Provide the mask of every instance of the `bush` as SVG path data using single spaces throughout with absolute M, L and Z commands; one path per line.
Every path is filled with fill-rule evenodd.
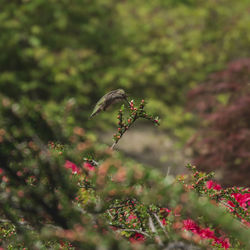
M 38 103 L 51 119 L 72 124 L 84 124 L 85 129 L 94 126 L 104 128 L 115 122 L 109 115 L 103 114 L 105 122 L 91 124 L 87 119 L 92 106 L 100 96 L 112 89 L 123 88 L 132 95 L 138 98 L 143 95 L 151 101 L 149 107 L 152 112 L 156 112 L 165 117 L 162 121 L 162 127 L 170 129 L 178 136 L 186 139 L 189 133 L 184 131 L 185 125 L 191 123 L 194 118 L 189 114 L 185 114 L 182 107 L 186 97 L 185 93 L 191 87 L 204 80 L 208 74 L 223 67 L 230 60 L 247 55 L 250 48 L 250 39 L 248 35 L 249 25 L 248 0 L 192 1 L 126 1 L 99 0 L 91 1 L 57 1 L 49 2 L 44 0 L 30 1 L 13 1 L 4 1 L 1 6 L 0 23 L 1 34 L 0 45 L 0 63 L 1 67 L 0 84 L 0 92 L 21 105 L 27 105 L 27 109 Z M 71 111 L 70 119 L 64 120 L 64 106 L 69 102 L 75 105 Z
M 249 164 L 250 166 L 250 155 L 249 151 L 250 145 L 250 90 L 249 84 L 250 80 L 250 59 L 242 59 L 230 63 L 224 71 L 213 74 L 207 82 L 189 92 L 188 96 L 190 108 L 198 113 L 203 120 L 203 126 L 191 140 L 190 143 L 194 152 L 194 163 L 198 165 L 200 169 L 207 170 L 217 170 L 222 172 L 223 179 L 220 181 L 226 185 L 248 185 L 250 177 Z
M 110 249 L 147 249 L 166 248 L 181 246 L 185 248 L 194 249 L 194 245 L 217 248 L 227 248 L 231 245 L 235 249 L 248 249 L 250 245 L 248 237 L 249 231 L 249 189 L 230 188 L 225 190 L 212 181 L 213 174 L 206 174 L 197 171 L 195 167 L 187 166 L 193 172 L 193 176 L 181 176 L 175 180 L 170 176 L 163 176 L 158 171 L 146 168 L 130 160 L 125 160 L 112 150 L 98 147 L 93 151 L 93 147 L 89 141 L 86 145 L 85 131 L 81 128 L 75 128 L 68 142 L 65 136 L 65 144 L 54 143 L 44 144 L 46 138 L 35 136 L 34 129 L 19 125 L 25 137 L 14 137 L 10 132 L 9 127 L 5 127 L 0 147 L 1 159 L 0 205 L 1 225 L 1 247 L 12 249 L 28 248 L 33 249 L 95 249 L 99 248 Z M 136 122 L 136 117 L 147 118 L 158 124 L 158 119 L 152 119 L 144 109 L 144 102 L 138 105 L 131 101 L 130 108 L 119 111 L 119 127 L 118 132 L 122 137 L 126 131 L 126 123 Z M 4 107 L 5 112 L 19 123 L 20 119 L 16 113 L 11 110 L 12 105 Z M 91 152 L 95 152 L 96 159 L 88 156 Z M 117 144 L 120 138 L 115 135 L 114 139 Z

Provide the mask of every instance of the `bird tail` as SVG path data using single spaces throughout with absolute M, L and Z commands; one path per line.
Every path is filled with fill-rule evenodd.
M 95 116 L 98 112 L 98 111 L 94 112 L 93 112 L 88 119 L 90 120 L 91 118 Z
M 105 111 L 105 108 L 100 108 L 98 109 L 93 111 L 89 118 L 90 119 L 97 114 L 102 111 Z

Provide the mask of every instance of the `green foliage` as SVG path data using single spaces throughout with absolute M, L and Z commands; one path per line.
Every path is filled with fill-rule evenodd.
M 20 131 L 20 135 L 12 135 L 11 130 L 11 124 L 7 124 L 8 118 L 3 125 L 0 149 L 1 156 L 0 169 L 0 193 L 1 237 L 0 246 L 16 249 L 23 247 L 34 249 L 77 249 L 81 248 L 96 249 L 101 247 L 105 249 L 133 249 L 131 243 L 140 241 L 144 249 L 162 248 L 174 244 L 180 244 L 187 247 L 191 244 L 200 244 L 207 247 L 210 243 L 204 239 L 213 239 L 218 248 L 229 245 L 241 249 L 249 247 L 249 229 L 244 228 L 244 224 L 248 225 L 249 217 L 245 205 L 245 194 L 249 195 L 249 190 L 220 190 L 212 185 L 212 190 L 206 191 L 206 182 L 212 178 L 213 174 L 198 173 L 194 167 L 189 166 L 193 172 L 193 178 L 188 183 L 182 176 L 175 182 L 171 176 L 163 176 L 158 171 L 139 165 L 132 161 L 122 161 L 118 154 L 106 148 L 93 147 L 82 128 L 75 127 L 68 139 L 62 127 L 58 127 L 55 134 L 52 125 L 44 119 L 39 120 L 45 130 L 51 131 L 51 138 L 59 138 L 64 140 L 64 144 L 51 142 L 45 144 L 48 134 L 41 134 L 41 140 L 36 133 L 40 127 L 30 126 L 21 122 L 23 118 L 30 119 L 22 106 L 17 113 L 13 111 L 13 106 L 10 101 L 6 106 L 2 107 L 2 111 L 15 121 Z M 211 200 L 229 202 L 235 203 L 234 217 L 223 207 L 212 204 Z M 191 232 L 195 233 L 186 223 L 193 223 L 202 237 L 197 241 Z M 232 196 L 235 192 L 244 197 L 244 204 L 240 203 Z M 149 116 L 141 106 L 137 112 Z M 95 158 L 85 157 L 90 153 L 95 154 Z M 195 224 L 188 218 L 193 218 L 199 225 Z M 130 101 L 130 108 L 136 109 Z M 98 162 L 93 159 L 98 157 Z
M 215 227 L 231 236 L 230 242 L 240 249 L 250 246 L 247 235 L 249 231 L 223 208 L 214 206 L 202 192 L 186 191 L 183 184 L 173 182 L 173 178 L 163 176 L 158 171 L 149 169 L 121 157 L 98 143 L 93 144 L 95 137 L 87 128 L 103 128 L 116 121 L 107 112 L 100 115 L 101 122 L 87 120 L 96 100 L 111 89 L 122 88 L 137 98 L 142 96 L 152 98 L 147 107 L 151 113 L 160 112 L 162 126 L 173 131 L 175 135 L 186 138 L 190 132 L 182 128 L 194 122 L 193 116 L 183 111 L 186 90 L 206 78 L 207 74 L 223 67 L 228 60 L 237 57 L 244 57 L 249 50 L 250 38 L 248 34 L 249 12 L 249 0 L 195 1 L 191 0 L 167 1 L 116 1 L 112 0 L 78 1 L 63 0 L 45 1 L 12 0 L 1 3 L 0 24 L 1 35 L 0 40 L 0 159 L 0 223 L 1 247 L 15 249 L 26 247 L 30 249 L 134 249 L 127 239 L 136 236 L 122 228 L 116 232 L 109 226 L 129 226 L 130 230 L 137 219 L 132 218 L 132 225 L 125 220 L 121 223 L 112 217 L 112 206 L 128 201 L 131 206 L 118 214 L 127 212 L 142 219 L 135 228 L 146 233 L 147 239 L 140 247 L 146 249 L 167 246 L 173 242 L 193 242 L 193 238 L 184 238 L 180 219 L 197 218 L 203 227 Z M 165 207 L 181 213 L 180 217 L 172 215 L 165 218 L 168 223 L 164 228 L 157 218 L 164 219 L 159 209 Z M 234 202 L 233 198 L 227 193 L 227 198 Z M 70 174 L 70 167 L 77 174 Z M 225 96 L 219 100 L 226 103 Z M 202 190 L 198 184 L 198 191 Z
M 94 125 L 99 128 L 111 123 L 109 114 L 103 114 L 104 122 L 97 124 L 87 120 L 94 103 L 104 94 L 111 89 L 122 88 L 137 97 L 150 97 L 152 101 L 149 105 L 153 111 L 160 106 L 159 115 L 164 118 L 161 127 L 171 129 L 179 137 L 186 139 L 191 131 L 182 131 L 189 124 L 194 120 L 192 116 L 183 112 L 182 106 L 185 101 L 186 90 L 204 80 L 208 73 L 215 71 L 223 67 L 226 62 L 237 57 L 245 57 L 249 50 L 250 39 L 248 30 L 249 14 L 247 10 L 249 6 L 249 0 L 236 1 L 232 0 L 206 1 L 181 0 L 177 1 L 115 1 L 111 0 L 79 1 L 47 1 L 43 0 L 31 1 L 15 1 L 1 2 L 0 27 L 1 31 L 0 48 L 0 63 L 1 67 L 0 84 L 0 92 L 12 99 L 20 105 L 24 105 L 28 108 L 32 106 L 39 105 L 54 122 L 81 123 L 86 127 Z M 65 122 L 64 117 L 66 106 L 73 106 L 70 112 L 70 116 Z
M 115 142 L 115 144 L 113 146 L 118 143 L 118 142 L 126 131 L 132 126 L 137 119 L 142 118 L 150 121 L 157 126 L 158 124 L 159 126 L 159 117 L 155 117 L 155 118 L 151 115 L 147 113 L 144 109 L 145 105 L 145 101 L 143 100 L 142 99 L 140 105 L 136 106 L 134 106 L 134 102 L 132 99 L 129 103 L 129 116 L 125 117 L 127 116 L 124 117 L 124 111 L 125 109 L 123 104 L 120 110 L 117 117 L 118 121 L 118 127 L 117 132 L 118 133 L 114 134 L 113 139 Z

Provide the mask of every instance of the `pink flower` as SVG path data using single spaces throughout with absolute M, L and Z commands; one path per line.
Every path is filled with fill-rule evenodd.
M 160 213 L 167 213 L 167 214 L 171 212 L 172 211 L 167 208 L 160 208 Z
M 217 183 L 212 181 L 213 180 L 210 180 L 206 182 L 206 187 L 209 189 L 213 189 L 218 191 L 222 189 L 222 187 L 218 184 Z
M 223 237 L 220 241 L 220 243 L 222 246 L 223 247 L 226 249 L 230 248 L 230 246 L 229 239 L 227 238 L 223 239 Z
M 248 207 L 246 206 L 250 206 L 250 193 L 240 194 L 242 193 L 232 193 L 231 196 L 234 197 L 241 207 L 245 209 Z
M 229 208 L 231 212 L 235 210 L 233 209 L 235 206 L 235 204 L 231 201 L 227 201 L 227 203 L 228 203 L 230 207 Z
M 210 180 L 206 182 L 206 186 L 209 190 L 210 189 L 213 187 L 213 182 L 214 181 Z
M 73 174 L 79 174 L 80 170 L 77 166 L 77 165 L 70 161 L 66 160 L 65 164 L 64 165 L 65 168 L 70 169 L 71 169 Z
M 227 203 L 230 207 L 229 208 L 231 212 L 235 210 L 233 208 L 237 205 L 234 203 L 239 203 L 237 204 L 245 210 L 247 210 L 247 207 L 250 206 L 250 193 L 243 193 L 245 194 L 237 193 L 233 193 L 232 192 L 231 197 L 235 198 L 236 202 L 232 202 L 231 200 L 227 201 Z
M 194 233 L 198 233 L 200 229 L 199 228 L 199 227 L 193 220 L 189 219 L 185 220 L 183 222 L 184 227 L 183 225 L 183 229 L 192 231 Z
M 213 189 L 218 191 L 222 189 L 222 188 L 219 184 L 215 184 L 213 188 Z
M 230 246 L 229 239 L 227 238 L 219 237 L 221 238 L 214 237 L 214 240 L 212 244 L 215 245 L 213 244 L 218 244 L 222 246 L 223 247 L 225 248 L 223 249 L 228 249 Z
M 199 235 L 203 238 L 213 238 L 214 236 L 214 232 L 209 229 L 210 228 L 204 228 L 206 229 L 201 229 Z
M 133 243 L 137 243 L 145 241 L 145 236 L 144 235 L 139 233 L 135 233 L 134 235 L 129 238 L 130 242 Z
M 88 162 L 84 162 L 83 166 L 86 170 L 90 171 L 94 171 L 95 169 L 95 167 L 91 164 Z
M 213 231 L 209 228 L 205 228 L 203 229 L 198 226 L 193 220 L 189 219 L 183 221 L 183 229 L 188 230 L 198 235 L 203 239 L 213 239 L 212 245 L 213 244 L 219 244 L 226 249 L 228 249 L 230 246 L 229 239 L 227 238 L 221 237 L 219 238 L 215 236 Z
M 131 221 L 137 219 L 137 216 L 133 214 L 130 214 L 127 220 L 127 221 Z
M 161 221 L 164 226 L 167 224 L 165 217 L 164 219 L 163 217 L 162 221 Z

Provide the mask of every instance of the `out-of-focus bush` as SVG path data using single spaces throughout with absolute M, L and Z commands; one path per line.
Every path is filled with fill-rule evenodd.
M 152 249 L 179 246 L 194 250 L 194 245 L 228 249 L 231 245 L 235 249 L 248 249 L 250 244 L 248 236 L 249 232 L 249 189 L 237 188 L 222 189 L 220 185 L 212 181 L 213 173 L 209 174 L 198 172 L 195 167 L 188 166 L 194 175 L 189 176 L 181 176 L 175 180 L 172 176 L 164 176 L 156 170 L 144 167 L 133 161 L 121 157 L 118 153 L 106 148 L 101 148 L 96 144 L 95 151 L 83 128 L 75 127 L 71 133 L 59 126 L 55 127 L 37 110 L 36 117 L 23 106 L 18 107 L 5 97 L 1 112 L 6 115 L 6 119 L 0 121 L 1 127 L 0 153 L 1 157 L 0 166 L 0 248 L 9 249 L 125 249 Z M 130 111 L 125 112 L 121 109 L 118 117 L 119 121 L 117 133 L 114 137 L 116 144 L 138 117 L 147 119 L 158 125 L 159 120 L 152 117 L 144 110 L 144 101 L 136 107 L 131 100 L 130 105 Z M 47 143 L 49 137 L 62 143 L 52 142 Z
M 243 59 L 232 62 L 224 71 L 213 74 L 207 82 L 189 92 L 188 98 L 190 107 L 193 111 L 197 111 L 203 121 L 203 126 L 191 140 L 190 143 L 194 152 L 194 161 L 202 170 L 217 170 L 222 172 L 222 177 L 221 182 L 226 185 L 249 185 L 250 173 L 250 151 L 249 153 L 250 145 L 250 59 Z
M 119 32 L 115 24 L 110 23 L 113 17 L 110 4 L 106 4 L 101 1 L 49 1 L 40 0 L 36 1 L 12 1 L 1 4 L 0 25 L 1 32 L 0 45 L 0 63 L 1 67 L 0 90 L 5 96 L 13 100 L 19 105 L 24 106 L 31 110 L 38 104 L 42 110 L 51 121 L 61 123 L 67 123 L 73 125 L 77 119 L 83 121 L 88 115 L 87 110 L 90 106 L 92 97 L 99 96 L 102 91 L 98 91 L 96 80 L 100 74 L 100 69 L 104 69 L 105 58 L 110 54 L 110 49 Z M 70 114 L 65 121 L 65 113 L 77 103 L 78 110 L 71 109 Z
M 109 90 L 120 87 L 138 97 L 152 97 L 151 111 L 156 110 L 168 117 L 162 120 L 163 127 L 173 129 L 179 136 L 184 123 L 192 121 L 192 116 L 188 114 L 183 115 L 182 105 L 185 99 L 184 91 L 206 77 L 207 73 L 222 67 L 226 61 L 232 58 L 245 55 L 249 48 L 248 26 L 249 16 L 247 12 L 249 1 L 168 1 L 116 1 L 112 0 L 80 1 L 61 0 L 47 1 L 43 0 L 29 1 L 14 0 L 1 2 L 0 25 L 1 34 L 0 39 L 0 173 L 1 177 L 0 186 L 1 245 L 19 248 L 42 249 L 65 247 L 85 248 L 128 249 L 132 248 L 122 235 L 114 233 L 110 225 L 109 210 L 113 204 L 123 202 L 126 198 L 136 199 L 140 206 L 135 208 L 145 216 L 149 238 L 145 245 L 149 249 L 155 249 L 158 238 L 155 227 L 165 246 L 173 241 L 184 240 L 179 213 L 183 209 L 185 217 L 201 218 L 202 227 L 212 224 L 234 237 L 237 247 L 241 242 L 248 246 L 247 231 L 223 209 L 217 208 L 207 200 L 201 199 L 192 191 L 186 195 L 183 185 L 174 182 L 171 177 L 165 178 L 155 170 L 147 169 L 128 160 L 123 162 L 119 156 L 109 157 L 112 153 L 98 144 L 92 145 L 93 136 L 85 130 L 92 125 L 103 127 L 105 123 L 94 123 L 87 120 L 92 106 L 100 96 Z M 147 208 L 152 205 L 152 212 L 159 212 L 159 208 L 165 205 L 176 212 L 177 218 L 168 217 L 174 227 L 163 229 L 155 216 L 151 220 Z M 92 172 L 93 166 L 83 162 L 83 158 L 92 156 L 99 164 L 97 170 Z M 101 115 L 108 124 L 116 119 L 105 113 Z M 71 168 L 75 174 L 71 175 L 66 168 Z M 198 186 L 200 192 L 204 185 Z
M 193 120 L 192 115 L 183 113 L 182 105 L 185 100 L 185 91 L 205 79 L 207 74 L 223 67 L 226 62 L 237 57 L 244 57 L 250 49 L 249 24 L 249 12 L 250 4 L 248 0 L 236 1 L 232 0 L 208 1 L 126 1 L 101 0 L 89 1 L 47 1 L 43 0 L 31 1 L 15 1 L 1 2 L 0 25 L 1 34 L 0 41 L 0 91 L 22 105 L 33 106 L 38 102 L 42 104 L 42 108 L 52 119 L 62 123 L 65 103 L 76 104 L 75 109 L 71 110 L 67 123 L 81 122 L 85 128 L 91 123 L 87 119 L 93 105 L 99 97 L 109 90 L 121 87 L 134 96 L 149 98 L 153 101 L 148 105 L 152 112 L 159 108 L 160 115 L 166 117 L 162 122 L 162 127 L 172 129 L 177 136 L 185 138 L 189 135 L 182 129 Z M 101 114 L 106 122 L 94 123 L 98 127 L 103 127 L 113 121 L 108 114 Z

